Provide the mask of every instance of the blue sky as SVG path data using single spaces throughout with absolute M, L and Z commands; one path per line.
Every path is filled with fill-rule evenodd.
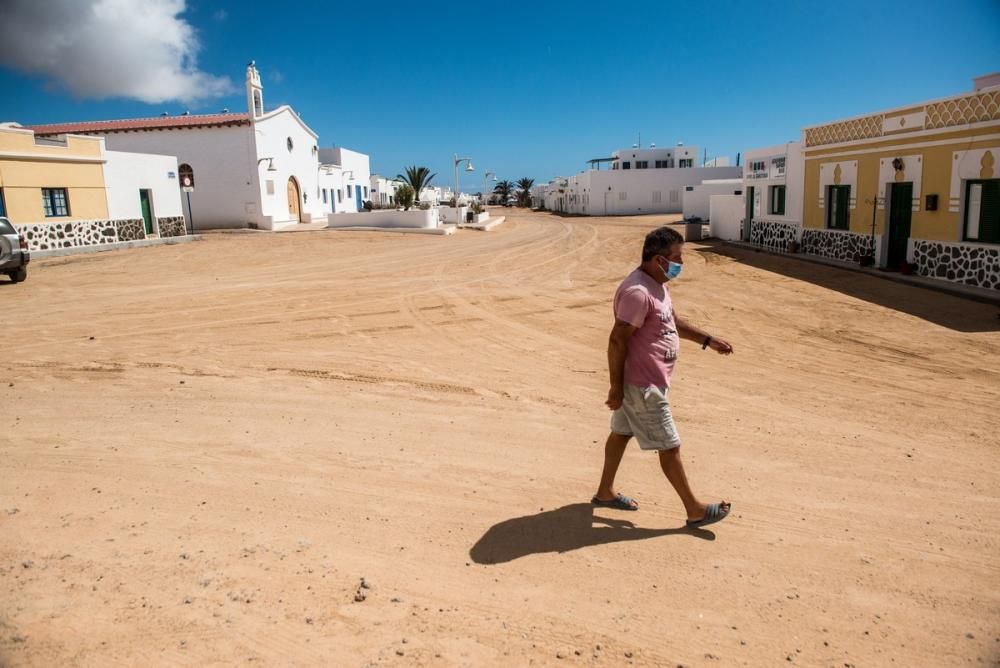
M 123 17 L 121 30 L 98 23 L 77 48 L 101 52 L 38 51 L 31 43 L 19 49 L 9 37 L 31 35 L 35 45 L 56 41 L 82 23 L 58 12 L 59 1 L 76 12 L 85 0 L 53 0 L 37 10 L 29 0 L 8 0 L 20 6 L 0 29 L 0 66 L 0 118 L 25 124 L 159 115 L 160 111 L 203 113 L 245 109 L 244 67 L 255 58 L 265 82 L 265 106 L 291 104 L 320 136 L 321 146 L 341 145 L 371 154 L 373 171 L 393 176 L 409 164 L 425 164 L 438 173 L 437 183 L 451 184 L 451 153 L 472 156 L 478 172 L 462 178 L 463 189 L 480 190 L 486 168 L 512 180 L 525 176 L 542 180 L 581 171 L 585 161 L 640 140 L 664 146 L 681 141 L 707 148 L 710 157 L 799 138 L 801 126 L 970 90 L 971 77 L 1000 70 L 1000 3 L 995 0 L 936 2 L 620 2 L 529 3 L 521 6 L 492 3 L 374 3 L 302 2 L 291 5 L 200 0 L 160 0 L 163 12 L 149 12 L 153 0 L 140 3 L 137 18 Z M 130 76 L 118 67 L 143 67 L 150 57 L 150 79 L 169 78 L 179 66 L 185 79 L 168 90 L 195 90 L 202 100 L 136 101 L 137 83 L 116 97 L 116 86 Z M 166 63 L 177 43 L 197 60 Z M 161 95 L 156 81 L 139 98 Z M 147 44 L 162 39 L 166 45 L 156 53 Z M 89 89 L 70 91 L 83 77 Z M 121 47 L 135 31 L 146 31 Z

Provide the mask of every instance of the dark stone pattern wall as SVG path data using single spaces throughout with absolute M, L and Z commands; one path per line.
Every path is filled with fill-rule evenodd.
M 750 243 L 774 251 L 786 252 L 790 241 L 798 241 L 798 225 L 771 221 L 752 220 L 750 228 Z
M 119 242 L 116 221 L 99 220 L 97 221 L 78 221 L 66 222 L 38 223 L 23 225 L 16 225 L 17 229 L 24 234 L 30 250 L 46 250 L 112 243 Z
M 116 220 L 114 223 L 118 233 L 118 241 L 124 242 L 145 239 L 146 237 L 143 220 L 139 219 L 129 219 L 125 220 Z
M 874 255 L 874 244 L 871 236 L 845 231 L 836 231 L 820 229 L 808 229 L 803 231 L 801 243 L 801 252 L 848 262 L 857 262 L 863 255 Z
M 955 244 L 921 240 L 914 240 L 914 263 L 919 274 L 975 286 L 1000 290 L 1000 246 L 989 247 Z
M 166 218 L 158 218 L 159 233 L 161 238 L 181 236 L 187 235 L 186 223 L 184 217 L 170 217 Z

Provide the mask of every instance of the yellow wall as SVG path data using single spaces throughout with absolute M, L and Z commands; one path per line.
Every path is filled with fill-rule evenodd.
M 99 219 L 107 218 L 108 214 L 103 165 L 103 141 L 99 138 L 68 135 L 66 146 L 39 146 L 30 132 L 0 129 L 0 180 L 8 219 L 17 224 Z M 45 218 L 41 188 L 66 188 L 70 216 Z M 94 162 L 72 162 L 67 158 L 85 158 Z
M 941 135 L 921 136 L 893 142 L 878 142 L 875 146 L 849 145 L 807 152 L 805 159 L 805 176 L 803 208 L 803 226 L 807 228 L 822 228 L 826 226 L 825 209 L 820 207 L 820 164 L 833 162 L 858 161 L 857 188 L 852 190 L 851 197 L 856 197 L 856 207 L 850 210 L 850 231 L 869 235 L 872 228 L 872 205 L 864 203 L 879 193 L 879 177 L 880 159 L 891 160 L 902 155 L 922 155 L 922 182 L 920 187 L 919 210 L 912 212 L 910 237 L 940 241 L 961 241 L 960 213 L 949 212 L 953 152 L 991 147 L 1000 157 L 1000 140 L 970 141 L 971 136 L 985 134 L 982 130 L 961 133 L 947 132 L 948 143 L 940 146 L 916 147 L 912 145 L 943 139 Z M 875 212 L 876 234 L 884 234 L 886 206 Z M 938 207 L 936 211 L 925 211 L 925 199 L 928 194 L 938 194 Z M 911 181 L 904 173 L 903 181 Z M 1000 165 L 996 171 L 1000 177 Z

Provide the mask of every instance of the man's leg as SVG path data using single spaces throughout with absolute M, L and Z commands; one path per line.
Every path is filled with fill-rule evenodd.
M 615 477 L 627 445 L 631 436 L 624 435 L 611 432 L 606 442 L 604 465 L 598 490 L 596 495 L 599 500 L 612 500 L 617 497 L 613 489 Z
M 685 508 L 688 520 L 701 520 L 705 515 L 707 506 L 697 500 L 688 483 L 680 454 L 680 446 L 659 451 L 659 459 L 663 472 L 678 494 Z M 728 508 L 729 504 L 725 504 L 723 508 Z

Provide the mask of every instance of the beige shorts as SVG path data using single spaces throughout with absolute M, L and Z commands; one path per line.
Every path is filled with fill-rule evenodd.
M 666 450 L 679 447 L 681 443 L 672 416 L 667 396 L 669 389 L 656 387 L 642 388 L 632 385 L 625 385 L 622 406 L 614 411 L 611 418 L 611 431 L 619 435 L 634 436 L 643 450 Z

